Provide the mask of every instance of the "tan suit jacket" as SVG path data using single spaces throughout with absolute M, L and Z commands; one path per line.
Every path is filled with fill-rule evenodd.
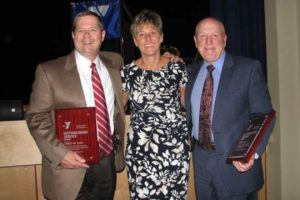
M 56 137 L 54 121 L 54 109 L 61 108 L 86 107 L 84 95 L 76 65 L 74 51 L 68 55 L 54 60 L 39 64 L 36 70 L 36 75 L 30 99 L 30 105 L 26 115 L 26 120 L 30 131 L 39 148 L 42 155 L 42 182 L 43 192 L 46 197 L 52 200 L 74 200 L 78 193 L 82 184 L 86 170 L 82 168 L 80 169 L 64 169 L 59 163 L 69 151 Z M 101 51 L 99 54 L 100 58 L 107 68 L 112 81 L 115 98 L 115 106 L 114 117 L 115 131 L 121 142 L 119 150 L 115 155 L 116 167 L 117 172 L 123 170 L 125 165 L 124 160 L 124 139 L 125 118 L 122 100 L 122 87 L 119 69 L 123 64 L 123 58 L 117 53 Z

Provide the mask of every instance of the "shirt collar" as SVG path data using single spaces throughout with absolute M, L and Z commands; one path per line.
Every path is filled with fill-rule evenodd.
M 222 55 L 221 55 L 219 59 L 212 64 L 215 68 L 215 70 L 220 71 L 222 70 L 225 58 L 226 52 L 224 51 Z M 205 68 L 211 64 L 208 64 L 205 60 L 203 64 L 203 65 Z
M 91 64 L 91 61 L 85 57 L 80 54 L 79 52 L 75 50 L 75 59 L 79 61 L 79 63 L 80 63 L 84 66 L 88 66 L 88 68 Z M 93 62 L 94 63 L 96 64 L 97 69 L 101 71 L 102 70 L 101 68 L 102 64 L 100 59 L 98 55 L 97 56 Z

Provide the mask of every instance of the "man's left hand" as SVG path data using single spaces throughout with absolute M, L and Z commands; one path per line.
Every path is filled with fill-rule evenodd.
M 233 161 L 233 164 L 238 171 L 241 172 L 245 172 L 252 168 L 253 165 L 255 160 L 255 155 L 253 154 L 249 161 L 246 163 L 238 161 Z

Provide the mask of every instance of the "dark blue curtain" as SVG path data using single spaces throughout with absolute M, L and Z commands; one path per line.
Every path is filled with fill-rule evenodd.
M 211 16 L 219 19 L 224 23 L 228 38 L 226 50 L 227 50 L 234 54 L 238 55 L 245 56 L 257 59 L 261 61 L 265 74 L 266 76 L 266 55 L 265 32 L 265 25 L 264 4 L 264 0 L 210 0 Z

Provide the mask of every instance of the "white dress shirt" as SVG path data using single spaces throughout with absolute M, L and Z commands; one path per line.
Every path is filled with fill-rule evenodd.
M 75 51 L 75 56 L 76 64 L 79 74 L 81 82 L 82 87 L 84 94 L 87 107 L 94 107 L 95 105 L 93 92 L 92 81 L 91 76 L 92 70 L 90 67 L 92 62 L 91 61 L 79 54 L 79 52 Z M 111 132 L 111 135 L 114 131 L 114 123 L 113 119 L 114 107 L 114 103 L 115 99 L 112 84 L 109 73 L 106 67 L 102 61 L 100 59 L 98 55 L 94 61 L 93 61 L 96 65 L 97 70 L 101 80 L 102 85 L 104 90 L 107 107 L 109 116 Z

